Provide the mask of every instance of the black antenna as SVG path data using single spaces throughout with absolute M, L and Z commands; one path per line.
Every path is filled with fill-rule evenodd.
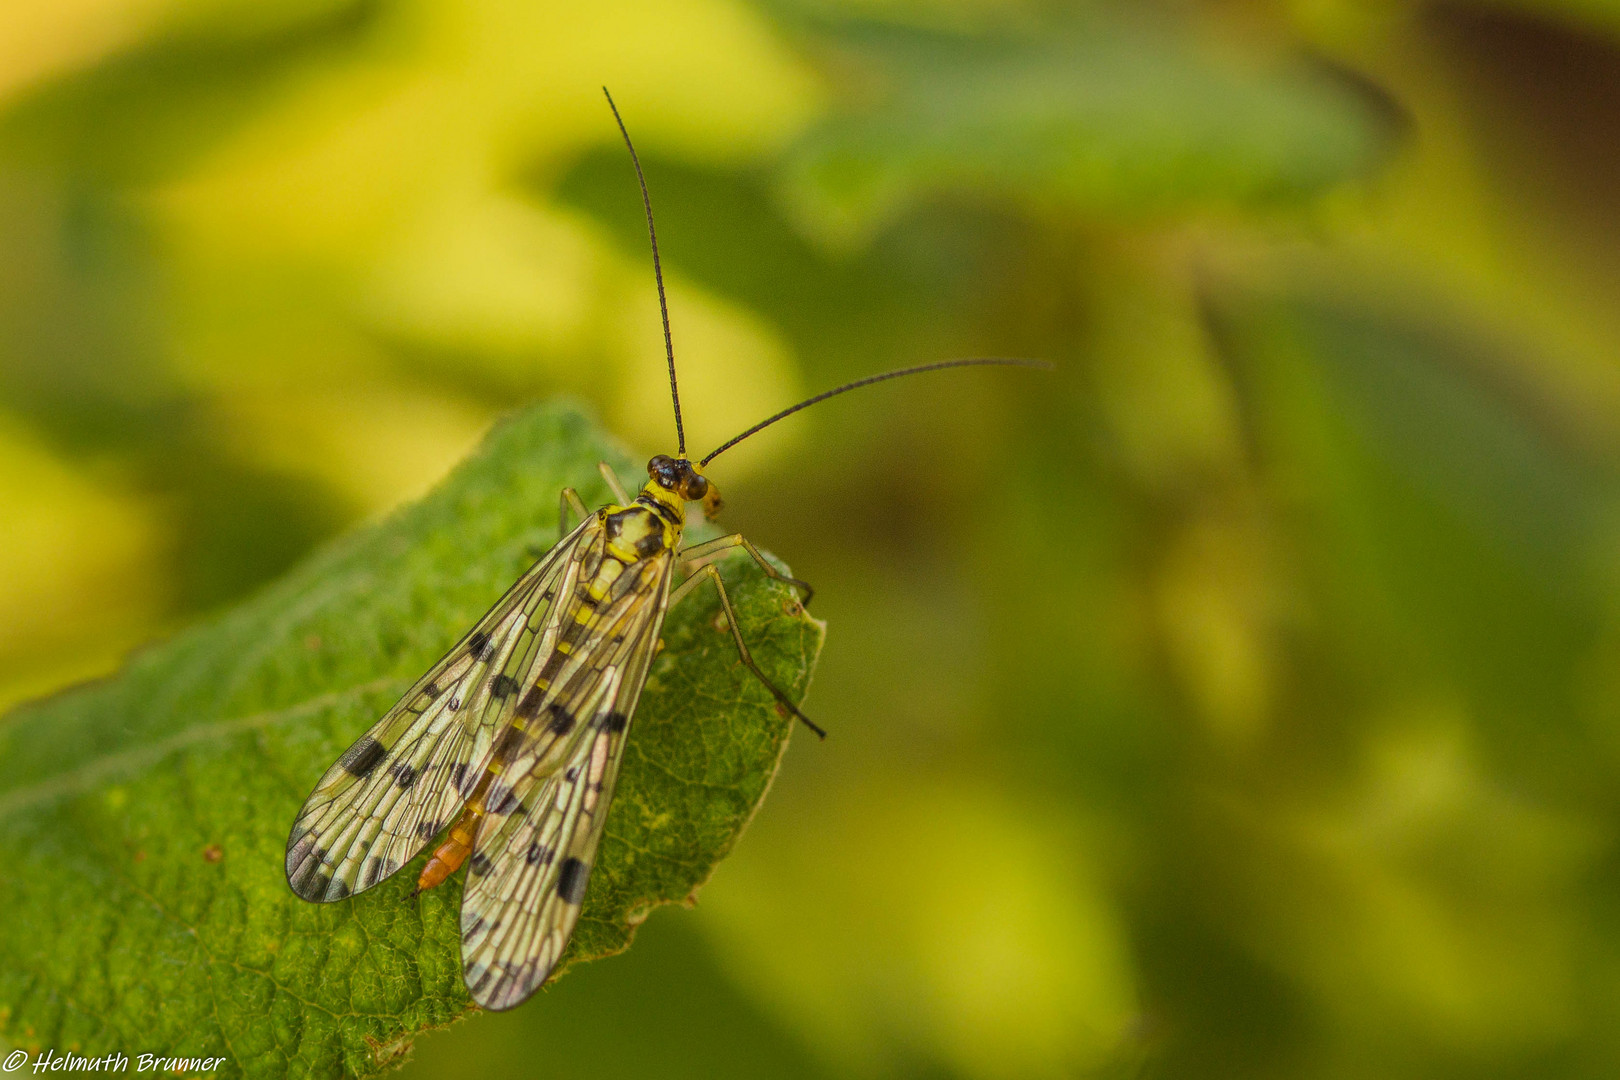
M 679 457 L 685 458 L 684 432 L 679 401 L 670 325 L 652 210 L 647 187 L 639 160 L 625 125 L 608 90 L 604 85 L 603 90 L 630 154 L 635 170 L 643 199 L 652 250 L 664 335 L 672 398 L 676 422 Z
M 821 393 L 781 411 L 729 440 L 703 458 L 698 466 L 705 466 L 721 453 L 778 421 L 812 405 L 854 389 L 895 378 L 950 368 L 973 366 L 1018 366 L 1049 369 L 1054 365 L 1046 361 L 1008 358 L 971 358 L 941 361 L 905 368 L 863 378 Z

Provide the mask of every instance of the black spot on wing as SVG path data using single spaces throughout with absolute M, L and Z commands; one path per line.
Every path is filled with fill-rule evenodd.
M 486 854 L 479 852 L 473 855 L 469 863 L 469 872 L 474 875 L 481 876 L 487 875 L 491 867 L 491 861 Z
M 469 767 L 466 762 L 457 762 L 451 766 L 448 776 L 450 784 L 459 794 L 467 795 Z
M 523 1002 L 549 973 L 549 969 L 542 973 L 535 958 L 530 958 L 518 964 L 508 965 L 501 980 L 497 984 L 490 996 L 491 1003 L 488 1007 L 496 1011 L 505 1011 Z
M 487 632 L 480 631 L 471 635 L 467 643 L 468 652 L 474 660 L 483 661 L 487 656 L 491 638 Z
M 313 849 L 317 839 L 314 835 L 306 832 L 291 845 L 287 853 L 285 867 L 289 886 L 295 894 L 307 900 L 318 902 L 325 899 L 326 882 L 318 879 L 323 853 L 316 853 Z
M 559 872 L 557 887 L 558 896 L 566 903 L 576 906 L 581 903 L 586 891 L 590 874 L 590 866 L 578 858 L 571 856 L 564 860 Z
M 397 868 L 397 864 L 392 860 L 379 856 L 375 856 L 368 860 L 363 880 L 362 888 L 369 888 L 392 874 Z
M 525 862 L 531 866 L 542 862 L 549 864 L 554 855 L 549 848 L 536 841 L 530 844 L 525 854 Z
M 503 699 L 516 692 L 520 688 L 517 680 L 505 674 L 500 674 L 493 680 L 491 688 L 491 695 L 497 699 Z
M 507 815 L 516 807 L 518 801 L 514 795 L 512 788 L 506 785 L 497 784 L 491 786 L 485 801 L 488 812 L 494 815 Z
M 516 715 L 520 717 L 529 718 L 536 716 L 545 697 L 545 692 L 540 685 L 534 685 L 526 692 L 516 709 Z
M 601 730 L 611 734 L 616 734 L 624 731 L 628 723 L 628 718 L 624 712 L 614 710 L 605 715 L 600 722 Z
M 289 884 L 295 894 L 306 900 L 314 902 L 324 902 L 332 898 L 327 895 L 330 878 L 320 872 L 321 866 L 319 860 L 308 860 L 298 868 L 297 873 L 289 875 Z
M 493 761 L 503 764 L 510 762 L 517 754 L 525 739 L 525 733 L 515 726 L 507 728 L 496 743 L 493 754 Z
M 355 743 L 339 758 L 339 764 L 353 776 L 363 779 L 369 776 L 386 755 L 387 749 L 373 738 L 366 736 Z
M 565 735 L 575 727 L 575 718 L 571 712 L 559 704 L 553 704 L 549 710 L 550 718 L 548 729 L 556 735 Z
M 440 831 L 441 825 L 437 821 L 429 820 L 423 820 L 417 827 L 417 833 L 418 837 L 424 840 L 430 839 Z
M 560 650 L 554 649 L 547 658 L 539 677 L 538 682 L 549 686 L 555 679 L 558 673 L 567 660 L 567 654 Z M 562 636 L 566 640 L 566 633 Z
M 402 762 L 396 765 L 393 770 L 395 783 L 401 790 L 407 790 L 413 786 L 419 776 L 417 770 L 407 763 Z

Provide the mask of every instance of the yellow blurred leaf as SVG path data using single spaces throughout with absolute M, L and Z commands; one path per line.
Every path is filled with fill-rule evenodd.
M 737 977 L 833 1059 L 839 1074 L 883 1072 L 885 1060 L 917 1047 L 942 1055 L 956 1075 L 994 1079 L 1071 1076 L 1115 1060 L 1125 1047 L 1136 1014 L 1135 989 L 1119 916 L 1096 871 L 1097 851 L 1042 809 L 1019 806 L 989 788 L 929 780 L 879 791 L 846 792 L 787 837 L 780 817 L 720 871 L 699 908 L 725 962 Z
M 157 630 L 165 597 L 159 566 L 165 538 L 149 507 L 136 497 L 98 483 L 57 458 L 17 423 L 0 415 L 0 551 L 0 708 L 75 681 L 112 670 L 125 650 Z

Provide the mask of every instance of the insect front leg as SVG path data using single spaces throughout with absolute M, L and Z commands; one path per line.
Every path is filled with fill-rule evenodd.
M 688 572 L 695 574 L 705 559 L 718 560 L 738 548 L 744 549 L 770 578 L 793 586 L 802 592 L 801 605 L 807 607 L 814 594 L 813 588 L 807 582 L 779 572 L 762 554 L 755 545 L 738 532 L 694 545 L 684 550 L 680 556 Z
M 598 467 L 600 473 L 615 498 L 617 504 L 621 506 L 630 505 L 631 497 L 621 483 L 610 465 L 606 462 L 599 462 Z
M 822 739 L 826 737 L 826 731 L 812 721 L 779 689 L 769 680 L 753 659 L 741 634 L 737 618 L 718 570 L 712 563 L 707 563 L 677 587 L 671 595 L 669 603 L 672 607 L 697 587 L 705 579 L 712 580 L 718 595 L 741 660 L 749 670 L 771 693 L 780 704 Z
M 559 504 L 559 528 L 558 537 L 559 543 L 569 532 L 568 513 L 570 508 L 582 522 L 589 512 L 574 488 L 566 487 L 562 489 Z

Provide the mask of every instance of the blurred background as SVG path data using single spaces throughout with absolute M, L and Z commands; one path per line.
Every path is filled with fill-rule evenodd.
M 1097 0 L 680 0 L 588 4 L 494 0 L 8 0 L 0 6 L 0 704 L 109 672 L 128 650 L 249 594 L 324 540 L 425 490 L 504 412 L 535 398 L 573 394 L 640 453 L 672 449 L 656 304 L 634 179 L 598 87 L 611 86 L 642 152 L 659 220 L 689 431 L 699 452 L 796 397 L 892 365 L 979 354 L 1046 357 L 1058 370 L 952 372 L 865 391 L 795 418 L 716 462 L 728 520 L 814 582 L 831 634 L 808 706 L 834 737 L 795 744 L 764 811 L 693 910 L 656 911 L 631 953 L 580 969 L 521 1009 L 422 1037 L 407 1077 L 1612 1077 L 1620 1066 L 1620 135 L 1620 4 L 1610 0 Z

